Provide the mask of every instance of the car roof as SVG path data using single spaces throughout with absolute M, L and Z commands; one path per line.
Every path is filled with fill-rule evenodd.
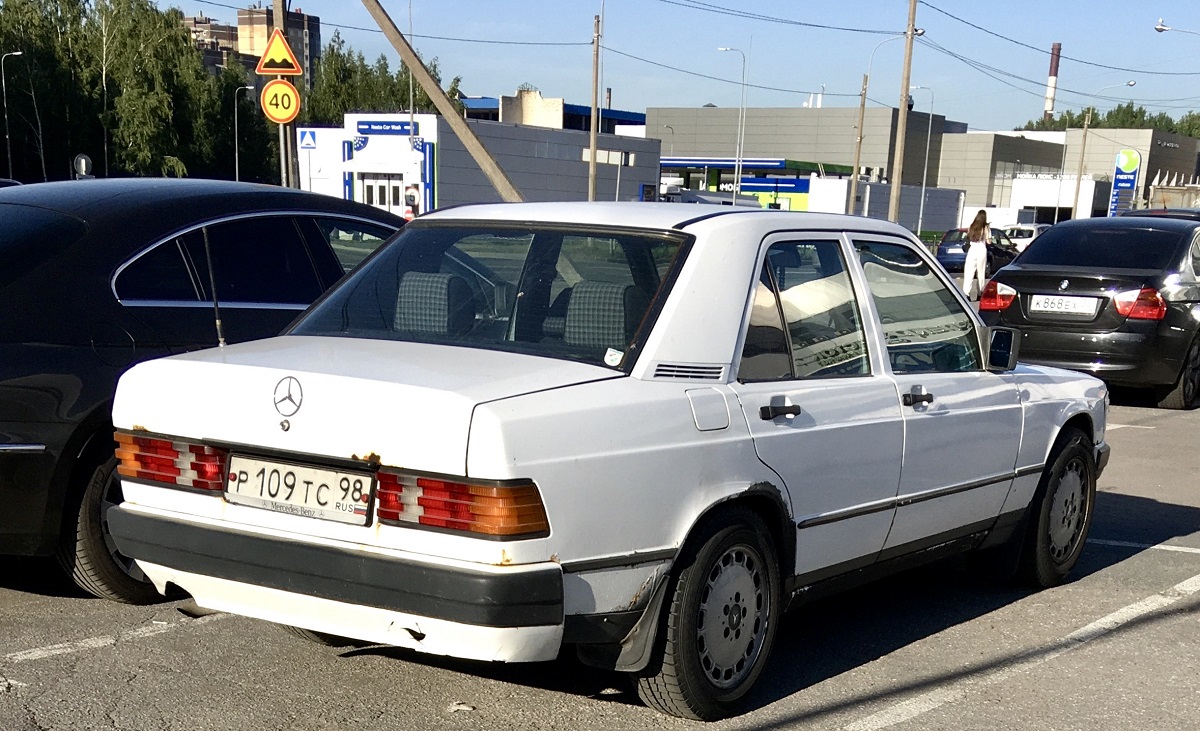
M 271 185 L 204 179 L 142 178 L 109 178 L 41 183 L 0 188 L 0 204 L 27 205 L 55 211 L 84 220 L 138 217 L 143 222 L 160 211 L 177 211 L 182 203 L 195 207 L 204 206 L 204 214 L 191 210 L 190 218 L 212 218 L 218 215 L 274 209 L 307 211 L 312 210 L 368 216 L 400 226 L 404 220 L 381 210 L 326 195 Z
M 1116 217 L 1102 217 L 1075 219 L 1063 221 L 1054 225 L 1055 230 L 1059 227 L 1076 228 L 1148 228 L 1183 232 L 1194 229 L 1200 225 L 1200 221 L 1177 217 L 1157 216 L 1118 216 Z
M 1200 220 L 1200 208 L 1150 208 L 1146 209 L 1139 209 L 1124 211 L 1120 216 L 1180 218 Z
M 536 203 L 508 203 L 474 204 L 439 209 L 419 217 L 423 221 L 475 220 L 541 223 L 568 223 L 610 227 L 614 225 L 659 230 L 685 230 L 699 222 L 734 216 L 754 216 L 757 224 L 773 218 L 786 225 L 822 229 L 849 229 L 895 233 L 904 229 L 890 222 L 858 216 L 839 214 L 787 211 L 751 207 L 706 204 L 630 202 L 540 202 Z

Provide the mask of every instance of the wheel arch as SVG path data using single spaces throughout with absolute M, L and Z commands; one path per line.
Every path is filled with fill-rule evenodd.
M 791 577 L 794 571 L 796 546 L 796 532 L 786 498 L 782 489 L 770 482 L 756 482 L 742 491 L 728 496 L 710 505 L 695 518 L 675 556 L 677 560 L 701 532 L 705 524 L 720 517 L 726 511 L 735 506 L 745 507 L 758 516 L 767 527 L 776 550 L 781 580 Z

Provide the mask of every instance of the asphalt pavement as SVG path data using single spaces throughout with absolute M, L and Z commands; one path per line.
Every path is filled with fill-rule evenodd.
M 800 609 L 785 618 L 772 659 L 743 716 L 708 726 L 714 729 L 842 729 L 846 731 L 1008 729 L 1035 731 L 1182 731 L 1200 728 L 1200 451 L 1195 448 L 1200 411 L 1172 412 L 1150 408 L 1135 395 L 1117 394 L 1111 416 L 1112 461 L 1100 481 L 1096 519 L 1080 564 L 1067 585 L 1037 593 L 999 581 L 969 560 L 943 561 Z M 338 649 L 315 645 L 264 622 L 221 614 L 191 619 L 180 612 L 178 601 L 134 608 L 80 596 L 43 561 L 0 559 L 0 730 L 134 729 L 139 731 L 397 729 L 673 729 L 702 726 L 656 714 L 640 704 L 625 677 L 584 667 L 570 657 L 537 665 L 484 664 L 430 657 L 392 648 Z

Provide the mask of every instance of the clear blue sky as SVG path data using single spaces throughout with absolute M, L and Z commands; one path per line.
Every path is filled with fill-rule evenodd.
M 612 107 L 640 112 L 651 106 L 738 106 L 742 58 L 715 50 L 723 45 L 746 51 L 747 106 L 801 106 L 824 87 L 824 106 L 855 106 L 862 78 L 874 49 L 868 104 L 898 104 L 904 40 L 878 45 L 891 32 L 902 32 L 907 22 L 908 0 L 842 0 L 835 2 L 685 0 L 383 0 L 384 7 L 404 33 L 411 31 L 413 43 L 426 59 L 437 57 L 445 80 L 460 75 L 464 93 L 495 97 L 512 93 L 525 82 L 549 97 L 564 97 L 568 103 L 590 104 L 592 17 L 604 11 L 602 88 L 612 87 Z M 978 129 L 1009 129 L 1041 116 L 1051 43 L 1063 43 L 1056 112 L 1092 104 L 1103 110 L 1128 100 L 1175 117 L 1200 107 L 1200 6 L 1193 0 L 990 0 L 921 0 L 916 25 L 927 33 L 915 46 L 911 84 L 932 88 L 934 111 Z M 384 53 L 395 66 L 399 60 L 359 0 L 293 0 L 291 7 L 321 17 L 325 42 L 337 28 L 349 44 L 371 60 Z M 180 6 L 189 15 L 201 13 L 227 23 L 235 22 L 238 0 L 156 0 L 162 6 Z M 917 109 L 929 109 L 930 93 L 913 92 Z M 1177 30 L 1158 34 L 1153 28 L 1160 16 Z M 1136 80 L 1133 87 L 1098 90 Z

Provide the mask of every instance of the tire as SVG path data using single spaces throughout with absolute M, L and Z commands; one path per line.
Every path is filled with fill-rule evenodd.
M 289 633 L 313 643 L 325 646 L 338 648 L 345 647 L 365 647 L 368 643 L 322 632 L 314 631 L 288 625 L 278 625 Z
M 768 529 L 754 512 L 737 506 L 701 526 L 676 569 L 652 662 L 638 679 L 637 691 L 644 703 L 660 712 L 683 718 L 712 721 L 734 714 L 766 665 L 781 612 L 778 560 Z
M 68 512 L 57 556 L 60 565 L 80 588 L 97 597 L 129 604 L 148 604 L 165 600 L 133 560 L 119 553 L 108 530 L 107 512 L 122 500 L 120 483 L 116 475 L 116 458 L 111 456 L 92 470 L 85 486 L 74 502 L 68 504 Z
M 1157 393 L 1157 404 L 1159 408 L 1174 409 L 1179 410 L 1191 408 L 1200 389 L 1200 337 L 1196 337 L 1191 344 L 1186 355 L 1177 381 L 1170 389 Z
M 1027 531 L 1018 566 L 1018 576 L 1025 582 L 1039 588 L 1048 588 L 1060 584 L 1077 562 L 1085 544 L 1093 517 L 1096 491 L 1096 469 L 1093 444 L 1087 435 L 1075 428 L 1067 428 L 1059 435 L 1032 502 Z

